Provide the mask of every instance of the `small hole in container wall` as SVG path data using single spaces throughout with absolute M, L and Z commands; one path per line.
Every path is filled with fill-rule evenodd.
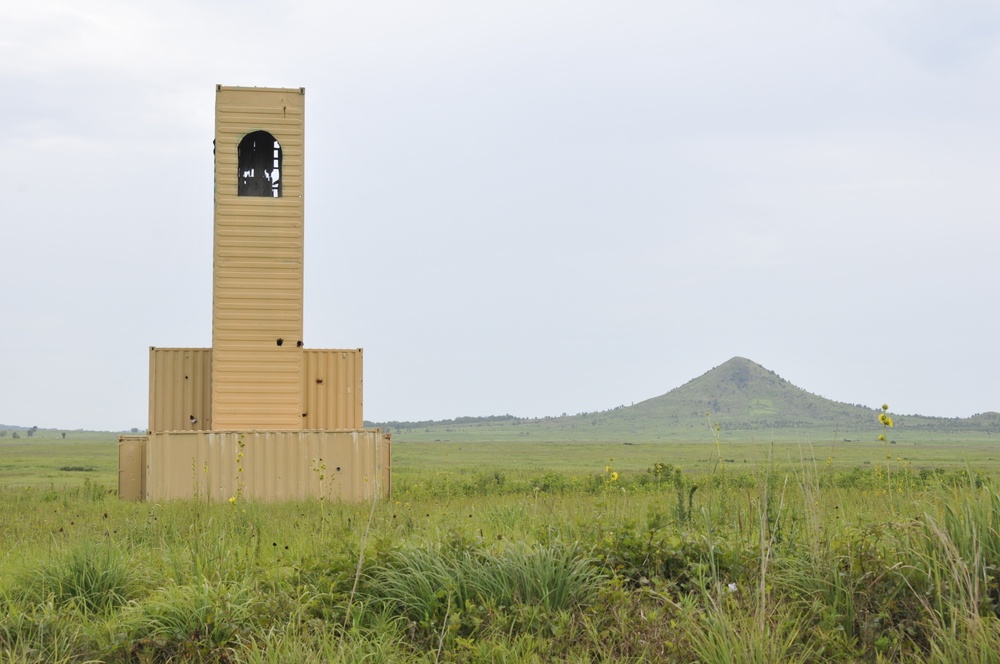
M 319 378 L 317 380 L 316 378 L 316 383 L 319 384 L 323 384 L 323 379 Z
M 283 340 L 282 338 L 278 338 L 276 341 L 276 345 L 280 347 L 281 346 L 283 345 Z
M 335 468 L 337 469 L 335 470 L 339 472 L 341 469 L 340 465 Z
M 296 343 L 296 346 L 300 348 L 304 346 L 304 344 L 302 340 L 298 340 Z

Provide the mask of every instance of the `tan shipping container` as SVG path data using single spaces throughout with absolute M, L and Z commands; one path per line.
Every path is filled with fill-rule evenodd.
M 120 499 L 137 501 L 145 499 L 146 491 L 146 475 L 147 469 L 146 454 L 149 436 L 120 436 L 118 446 L 118 465 L 119 469 L 118 486 L 118 495 Z
M 145 487 L 147 500 L 198 499 L 217 501 L 249 499 L 262 501 L 321 499 L 357 501 L 387 495 L 388 440 L 380 430 L 347 431 L 267 432 L 168 432 L 150 435 L 146 454 L 147 474 Z
M 218 86 L 216 100 L 214 269 L 213 273 L 212 394 L 214 429 L 301 430 L 302 384 L 303 277 L 304 89 L 233 88 Z M 251 150 L 265 158 L 252 163 L 244 161 Z
M 308 349 L 304 351 L 305 367 L 303 430 L 363 429 L 363 349 Z
M 119 496 L 124 499 L 286 500 L 315 499 L 363 500 L 389 493 L 391 438 L 379 430 L 363 430 L 363 350 L 303 348 L 303 281 L 304 89 L 218 87 L 216 105 L 214 245 L 212 348 L 149 348 L 149 435 L 119 438 Z
M 208 430 L 212 429 L 211 403 L 212 348 L 161 348 L 151 347 L 149 371 L 149 431 L 179 431 Z

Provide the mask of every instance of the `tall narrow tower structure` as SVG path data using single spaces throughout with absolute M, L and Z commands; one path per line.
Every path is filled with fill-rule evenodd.
M 149 426 L 145 436 L 121 436 L 119 443 L 119 494 L 121 498 L 162 500 L 174 498 L 241 499 L 300 499 L 314 497 L 361 499 L 390 491 L 390 440 L 379 430 L 363 430 L 362 349 L 310 350 L 303 344 L 304 236 L 304 89 L 216 87 L 212 348 L 150 348 L 149 383 Z
M 215 151 L 212 410 L 214 429 L 252 429 L 291 430 L 302 428 L 303 398 L 304 90 L 231 88 L 218 86 L 216 101 Z

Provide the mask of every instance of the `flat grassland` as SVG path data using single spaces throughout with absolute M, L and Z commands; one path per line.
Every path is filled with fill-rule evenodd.
M 841 471 L 883 463 L 887 454 L 898 463 L 905 463 L 914 469 L 936 469 L 990 468 L 1000 462 L 1000 440 L 990 434 L 961 432 L 952 434 L 909 432 L 898 436 L 900 441 L 887 445 L 875 441 L 876 431 L 863 440 L 860 436 L 847 440 L 807 434 L 800 438 L 786 432 L 758 439 L 721 435 L 717 442 L 710 431 L 690 435 L 686 440 L 630 442 L 627 436 L 592 441 L 512 439 L 505 435 L 493 437 L 492 430 L 449 428 L 447 440 L 427 440 L 410 432 L 393 436 L 392 459 L 394 476 L 397 480 L 414 480 L 429 473 L 437 477 L 464 476 L 489 469 L 526 476 L 551 472 L 582 476 L 602 470 L 611 460 L 616 469 L 627 472 L 643 472 L 657 462 L 668 463 L 690 474 L 709 472 L 721 464 L 735 471 L 747 470 L 769 459 L 779 466 L 813 461 L 829 469 Z M 0 485 L 19 486 L 77 487 L 87 481 L 112 487 L 117 485 L 117 434 L 106 432 L 70 432 L 65 440 L 57 432 L 41 431 L 31 438 L 0 438 Z
M 7 436 L 0 439 L 0 486 L 47 486 L 70 487 L 78 486 L 87 480 L 117 487 L 117 434 L 106 432 L 69 432 L 64 440 L 59 433 L 52 431 L 40 431 L 31 437 L 23 436 L 16 439 Z
M 897 444 L 855 440 L 732 440 L 707 433 L 687 442 L 636 440 L 595 442 L 452 439 L 447 442 L 393 440 L 393 496 L 371 504 L 305 503 L 126 503 L 115 498 L 116 442 L 114 434 L 39 433 L 30 439 L 0 438 L 0 662 L 125 662 L 210 661 L 242 662 L 439 661 L 468 662 L 580 661 L 835 662 L 875 661 L 996 662 L 1000 651 L 1000 504 L 995 446 L 987 433 L 942 439 L 898 434 Z

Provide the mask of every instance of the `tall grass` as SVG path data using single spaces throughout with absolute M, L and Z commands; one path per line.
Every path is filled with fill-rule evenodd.
M 454 549 L 446 547 L 413 548 L 393 552 L 384 562 L 370 570 L 363 588 L 363 594 L 371 604 L 407 619 L 430 635 L 449 630 L 467 635 L 475 634 L 484 623 L 497 620 L 508 621 L 529 628 L 536 627 L 541 618 L 563 611 L 575 611 L 587 606 L 592 602 L 603 581 L 602 574 L 576 546 L 555 545 L 517 546 L 497 552 L 476 548 Z
M 248 636 L 257 623 L 256 611 L 261 601 L 257 591 L 250 583 L 218 584 L 203 580 L 190 585 L 178 585 L 171 581 L 141 602 L 132 605 L 122 613 L 120 622 L 125 638 L 120 644 L 119 652 L 131 657 L 168 660 L 172 658 L 213 658 L 229 657 L 241 640 Z
M 722 603 L 711 602 L 707 610 L 697 616 L 686 628 L 693 649 L 700 661 L 722 664 L 755 664 L 775 662 L 815 662 L 818 658 L 814 646 L 800 639 L 806 619 L 788 610 L 777 612 L 768 612 L 762 607 L 750 611 L 726 604 L 734 604 L 736 599 Z
M 913 588 L 925 610 L 927 627 L 926 637 L 929 661 L 1000 662 L 1000 558 L 1000 495 L 988 486 L 978 489 L 973 485 L 966 491 L 953 492 L 952 498 L 943 505 L 940 517 L 925 513 L 914 525 L 910 546 L 904 549 L 907 565 L 913 572 Z
M 68 605 L 82 612 L 104 612 L 118 608 L 137 595 L 141 587 L 137 572 L 124 552 L 115 545 L 86 541 L 62 553 L 55 555 L 37 567 L 21 574 L 10 591 L 15 600 L 30 604 L 42 604 L 50 602 L 59 607 Z
M 0 662 L 66 662 L 75 660 L 81 646 L 80 627 L 81 617 L 74 619 L 72 611 L 59 611 L 52 600 L 36 604 L 15 600 L 8 596 L 0 601 Z
M 763 463 L 738 472 L 727 466 L 711 475 L 687 476 L 662 463 L 660 473 L 623 471 L 611 484 L 599 467 L 589 480 L 549 471 L 531 477 L 482 475 L 483 495 L 465 489 L 467 480 L 434 479 L 432 487 L 370 505 L 300 503 L 223 505 L 191 502 L 156 505 L 121 503 L 90 490 L 0 490 L 1 532 L 18 536 L 0 547 L 0 661 L 227 661 L 231 662 L 328 661 L 885 661 L 996 662 L 1000 644 L 1000 499 L 983 467 L 946 477 L 894 468 L 892 493 L 874 468 L 836 472 L 802 459 L 797 466 Z

